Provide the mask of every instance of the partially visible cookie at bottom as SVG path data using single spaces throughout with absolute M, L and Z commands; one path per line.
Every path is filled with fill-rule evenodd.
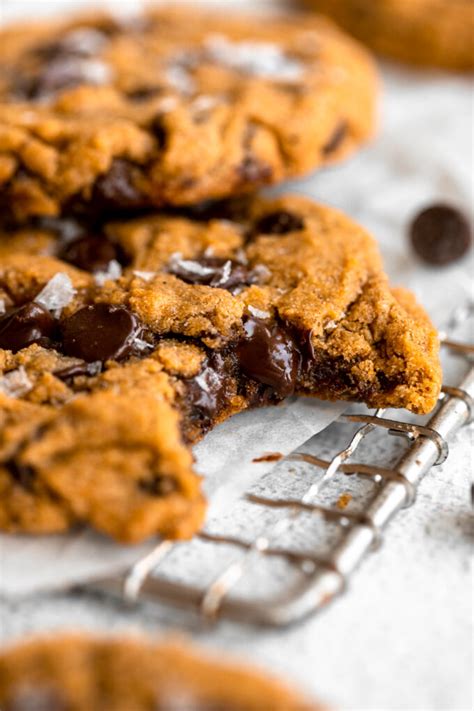
M 203 522 L 204 502 L 191 457 L 191 445 L 222 421 L 243 410 L 275 404 L 294 394 L 333 400 L 363 401 L 372 407 L 404 407 L 418 414 L 429 412 L 437 402 L 441 380 L 438 337 L 428 317 L 409 292 L 390 289 L 374 239 L 338 211 L 300 197 L 286 196 L 272 201 L 258 197 L 223 205 L 205 205 L 183 214 L 158 213 L 103 224 L 51 219 L 0 235 L 0 392 L 0 488 L 2 495 L 0 528 L 13 532 L 44 533 L 62 531 L 84 523 L 121 541 L 135 542 L 157 534 L 173 538 L 190 537 Z
M 0 705 L 3 711 L 281 711 L 323 711 L 323 706 L 304 698 L 277 680 L 252 669 L 239 666 L 229 661 L 216 660 L 182 643 L 168 642 L 158 644 L 138 637 L 101 639 L 81 634 L 64 634 L 60 636 L 29 641 L 0 654 Z
M 326 14 L 339 23 L 342 27 L 376 51 L 393 58 L 412 64 L 446 68 L 454 70 L 472 71 L 474 67 L 473 41 L 474 37 L 474 7 L 471 0 L 301 0 L 300 5 Z

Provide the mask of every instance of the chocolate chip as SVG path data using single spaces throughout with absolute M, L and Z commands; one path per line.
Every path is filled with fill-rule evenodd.
M 17 463 L 16 461 L 12 459 L 6 463 L 6 465 L 8 472 L 15 481 L 24 489 L 31 492 L 34 490 L 34 484 L 36 476 L 34 471 L 31 467 Z
M 315 350 L 314 345 L 312 341 L 313 329 L 309 330 L 301 331 L 299 335 L 299 341 L 300 349 L 305 367 L 309 367 L 310 368 L 315 358 Z
M 432 265 L 440 266 L 452 263 L 465 255 L 469 249 L 471 242 L 471 228 L 467 219 L 460 211 L 447 205 L 439 204 L 425 209 L 416 216 L 410 227 L 410 237 L 415 252 L 426 262 Z
M 167 212 L 181 217 L 185 216 L 192 220 L 206 222 L 212 220 L 223 220 L 233 222 L 242 223 L 248 221 L 253 197 L 248 194 L 219 201 L 205 201 L 191 205 L 181 206 L 178 208 L 167 208 Z
M 295 388 L 301 359 L 300 353 L 295 341 L 288 332 L 276 323 L 272 324 L 262 319 L 250 318 L 244 324 L 245 336 L 237 347 L 237 353 L 242 370 L 247 376 L 272 387 L 280 397 L 287 397 L 293 393 Z
M 168 268 L 169 272 L 180 278 L 187 283 L 221 288 L 231 290 L 241 286 L 257 282 L 257 276 L 250 271 L 242 264 L 234 260 L 214 257 L 203 257 L 198 260 L 174 260 Z
M 45 345 L 55 329 L 55 321 L 49 311 L 41 305 L 34 302 L 30 302 L 7 312 L 0 318 L 0 348 L 13 351 L 14 353 L 35 343 Z
M 138 483 L 139 488 L 146 494 L 156 497 L 160 497 L 168 495 L 176 491 L 177 489 L 177 483 L 175 479 L 166 475 L 153 475 L 151 478 L 141 479 Z
M 123 159 L 115 159 L 112 164 L 108 172 L 98 178 L 95 184 L 92 199 L 96 206 L 105 210 L 124 209 L 137 209 L 144 206 L 144 197 L 135 185 L 135 175 L 138 168 L 128 161 Z
M 163 91 L 162 87 L 156 86 L 150 86 L 145 85 L 141 86 L 138 86 L 126 92 L 127 98 L 134 102 L 139 103 L 147 101 L 159 95 Z
M 221 408 L 225 400 L 228 384 L 228 374 L 223 356 L 218 353 L 213 353 L 207 360 L 201 372 L 196 376 L 187 382 L 187 399 L 193 411 L 193 415 L 197 415 L 205 421 L 211 420 Z
M 111 261 L 115 260 L 123 264 L 123 254 L 120 249 L 104 236 L 97 237 L 93 236 L 84 236 L 72 241 L 68 242 L 61 247 L 58 253 L 59 258 L 77 267 L 86 271 L 93 272 L 106 271 Z
M 151 131 L 155 137 L 157 141 L 158 147 L 162 150 L 166 147 L 167 139 L 167 129 L 164 122 L 162 114 L 158 114 L 153 120 L 151 126 Z
M 299 215 L 287 211 L 281 210 L 263 216 L 257 223 L 255 227 L 255 232 L 263 234 L 286 234 L 292 232 L 304 230 L 304 221 Z
M 104 303 L 84 307 L 67 318 L 61 323 L 62 349 L 66 355 L 79 358 L 89 363 L 111 359 L 120 359 L 132 354 L 134 342 L 141 332 L 140 324 L 134 314 L 124 307 Z
M 327 142 L 323 147 L 321 153 L 326 157 L 336 151 L 336 149 L 340 146 L 342 142 L 345 138 L 347 133 L 348 127 L 346 122 L 342 121 L 336 128 L 331 136 Z

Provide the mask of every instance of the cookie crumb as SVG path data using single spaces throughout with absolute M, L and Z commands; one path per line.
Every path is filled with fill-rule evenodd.
M 346 509 L 350 502 L 352 501 L 353 497 L 349 492 L 343 492 L 339 497 L 336 503 L 336 507 L 341 510 L 342 510 Z
M 284 455 L 278 452 L 269 452 L 253 459 L 252 461 L 253 463 L 270 462 L 274 462 L 279 461 L 283 459 Z

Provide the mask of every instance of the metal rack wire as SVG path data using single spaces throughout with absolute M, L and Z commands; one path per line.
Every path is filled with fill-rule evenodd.
M 129 601 L 147 600 L 193 610 L 208 619 L 229 618 L 248 623 L 282 627 L 298 622 L 325 605 L 345 589 L 351 575 L 367 553 L 381 542 L 384 529 L 399 510 L 414 503 L 419 483 L 432 466 L 440 465 L 448 456 L 448 441 L 464 425 L 472 421 L 474 413 L 474 346 L 447 337 L 454 329 L 472 315 L 473 304 L 460 308 L 454 313 L 442 338 L 443 347 L 468 361 L 468 370 L 457 386 L 443 386 L 438 406 L 427 423 L 404 421 L 387 417 L 385 412 L 343 414 L 338 421 L 357 426 L 347 445 L 327 459 L 305 451 L 293 452 L 276 466 L 280 467 L 302 462 L 309 472 L 310 483 L 296 496 L 285 496 L 249 491 L 243 497 L 245 504 L 256 509 L 251 518 L 259 522 L 264 512 L 276 512 L 276 518 L 263 522 L 261 528 L 249 536 L 224 530 L 203 530 L 194 540 L 206 545 L 209 558 L 224 559 L 219 570 L 204 584 L 173 579 L 162 574 L 163 565 L 177 547 L 192 546 L 193 542 L 176 544 L 165 540 L 124 574 L 95 582 L 93 589 L 117 595 Z M 262 563 L 280 559 L 299 573 L 298 581 L 288 590 L 267 593 L 262 598 L 251 594 L 247 597 L 234 594 L 240 583 L 253 576 Z M 324 554 L 315 550 L 301 550 L 285 543 L 286 534 L 305 518 L 317 516 L 328 525 L 335 526 L 339 535 Z M 341 506 L 327 505 L 320 500 L 322 492 L 339 477 L 343 480 L 349 476 L 370 481 L 376 491 L 356 512 Z M 387 465 L 351 461 L 363 442 L 374 436 L 388 434 L 405 438 L 404 450 L 393 465 Z

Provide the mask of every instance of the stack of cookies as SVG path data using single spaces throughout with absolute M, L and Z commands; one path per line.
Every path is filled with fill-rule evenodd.
M 371 137 L 375 127 L 377 75 L 368 53 L 328 22 L 315 17 L 253 18 L 170 8 L 154 10 L 132 20 L 99 15 L 58 22 L 18 26 L 2 31 L 0 49 L 0 370 L 0 530 L 33 534 L 62 532 L 84 523 L 122 542 L 136 542 L 155 535 L 177 538 L 191 537 L 203 523 L 205 504 L 190 447 L 221 421 L 242 410 L 278 403 L 292 394 L 364 402 L 373 407 L 404 407 L 418 414 L 432 410 L 441 384 L 437 336 L 426 315 L 409 292 L 389 286 L 374 239 L 340 212 L 295 195 L 269 199 L 256 194 L 256 190 L 342 159 Z

